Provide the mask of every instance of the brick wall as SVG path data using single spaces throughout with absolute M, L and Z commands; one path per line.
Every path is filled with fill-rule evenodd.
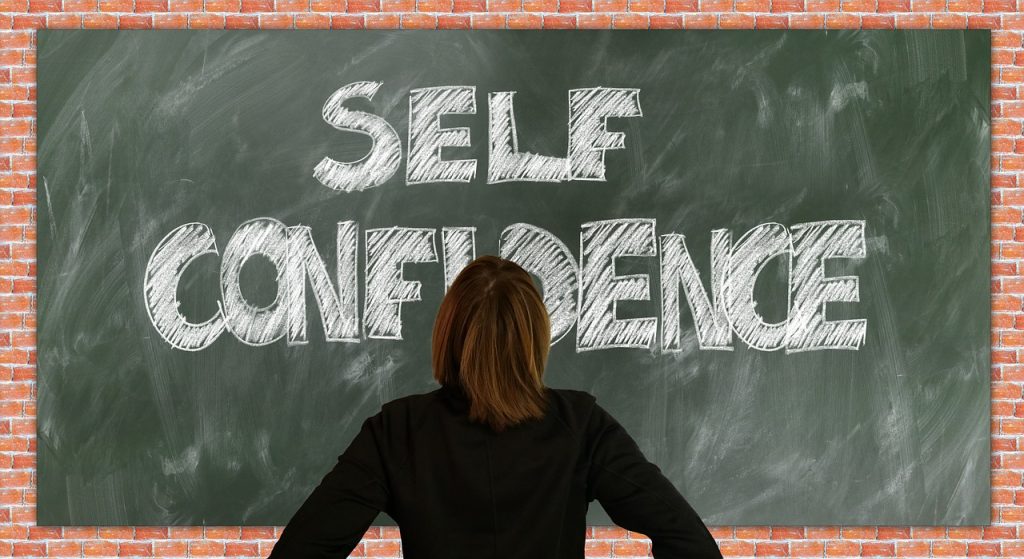
M 170 557 L 267 556 L 281 527 L 36 527 L 35 242 L 35 28 L 338 28 L 992 28 L 992 293 L 992 525 L 988 527 L 771 527 L 710 527 L 726 556 L 877 557 L 1024 556 L 1024 364 L 1024 219 L 1024 12 L 1024 0 L 359 0 L 65 0 L 0 0 L 0 359 L 0 555 L 43 557 L 143 556 Z M 636 557 L 650 554 L 650 541 L 643 536 L 613 527 L 591 527 L 587 554 L 596 557 Z M 353 555 L 372 557 L 401 557 L 399 531 L 393 527 L 371 528 Z

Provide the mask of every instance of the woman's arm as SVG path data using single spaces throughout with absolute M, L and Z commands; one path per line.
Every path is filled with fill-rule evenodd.
M 595 403 L 588 427 L 592 454 L 588 485 L 588 500 L 597 499 L 615 523 L 623 528 L 644 534 L 652 540 L 652 555 L 657 559 L 677 559 L 722 558 L 721 553 L 715 540 L 694 510 L 656 465 L 647 460 L 634 440 L 608 412 Z
M 267 559 L 304 559 L 345 557 L 356 547 L 379 512 L 387 509 L 389 492 L 378 444 L 382 437 L 381 412 L 367 419 L 347 450 L 339 456 L 337 464 L 323 479 L 289 521 Z

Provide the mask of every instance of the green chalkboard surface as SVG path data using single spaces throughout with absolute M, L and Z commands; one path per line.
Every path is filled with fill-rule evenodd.
M 548 386 L 588 390 L 621 422 L 709 525 L 957 525 L 989 523 L 990 34 L 988 30 L 830 31 L 148 31 L 40 30 L 38 40 L 38 518 L 40 525 L 283 525 L 382 402 L 436 389 L 430 368 L 430 332 L 439 302 L 454 275 L 477 254 L 499 254 L 526 266 L 542 290 L 553 322 L 554 340 L 545 377 Z M 594 501 L 589 523 L 610 523 Z

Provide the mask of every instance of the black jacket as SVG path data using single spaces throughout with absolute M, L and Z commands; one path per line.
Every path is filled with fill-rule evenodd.
M 443 386 L 435 391 L 394 399 L 366 421 L 338 462 L 289 521 L 269 557 L 273 559 L 344 557 L 355 548 L 380 511 L 385 511 L 399 523 L 403 557 L 410 559 L 583 559 L 588 503 L 596 498 L 617 525 L 650 537 L 653 557 L 660 559 L 722 558 L 714 539 L 697 514 L 657 466 L 647 460 L 626 430 L 597 403 L 595 397 L 583 391 L 547 388 L 550 407 L 543 419 L 526 422 L 496 434 L 487 426 L 467 421 L 468 400 L 458 387 Z

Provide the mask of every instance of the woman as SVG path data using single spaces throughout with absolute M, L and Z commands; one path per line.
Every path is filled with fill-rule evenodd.
M 545 387 L 542 380 L 551 339 L 548 312 L 527 271 L 510 261 L 485 254 L 462 269 L 442 301 L 432 332 L 433 377 L 443 386 L 435 391 L 394 399 L 366 421 L 346 451 L 288 523 L 269 558 L 343 557 L 353 550 L 381 510 L 399 523 L 404 557 L 412 559 L 539 559 L 584 558 L 587 504 L 597 498 L 615 524 L 650 537 L 654 558 L 718 558 L 723 557 L 707 527 L 657 466 L 647 461 L 630 434 L 585 391 Z

